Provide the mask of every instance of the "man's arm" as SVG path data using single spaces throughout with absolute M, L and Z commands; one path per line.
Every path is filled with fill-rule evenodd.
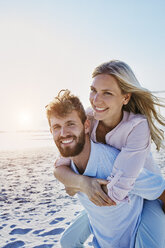
M 87 176 L 79 175 L 73 172 L 73 171 L 70 167 L 63 165 L 54 168 L 54 175 L 60 182 L 64 184 L 68 192 L 73 192 L 70 194 L 73 194 L 80 191 L 81 192 L 85 193 L 88 197 L 90 201 L 92 201 L 95 205 L 100 206 L 108 206 L 116 204 L 107 196 L 107 195 L 102 189 L 101 185 L 105 185 L 107 184 L 107 180 L 101 179 L 92 178 Z

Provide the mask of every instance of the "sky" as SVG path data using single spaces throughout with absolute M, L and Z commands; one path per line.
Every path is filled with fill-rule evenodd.
M 89 88 L 92 80 L 91 75 L 95 67 L 103 62 L 113 59 L 121 60 L 130 65 L 142 86 L 152 91 L 165 91 L 165 85 L 164 73 L 165 69 L 165 0 L 44 0 L 0 0 L 0 116 L 0 131 L 7 130 L 48 130 L 48 125 L 45 113 L 45 107 L 57 94 L 59 90 L 68 88 L 81 99 L 86 108 L 89 104 Z

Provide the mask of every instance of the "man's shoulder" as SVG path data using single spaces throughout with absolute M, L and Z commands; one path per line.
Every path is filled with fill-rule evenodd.
M 113 157 L 117 158 L 116 157 L 119 153 L 120 151 L 114 147 L 111 146 L 106 144 L 100 143 L 96 143 L 91 140 L 92 144 L 93 152 L 95 152 L 98 156 L 102 158 L 102 157 L 109 156 L 115 158 Z

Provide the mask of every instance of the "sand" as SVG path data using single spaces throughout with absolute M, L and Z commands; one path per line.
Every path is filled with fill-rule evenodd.
M 19 247 L 32 248 L 60 247 L 59 241 L 60 236 L 71 221 L 82 209 L 76 197 L 70 197 L 66 195 L 64 188 L 53 176 L 53 165 L 56 155 L 56 151 L 54 147 L 45 147 L 0 152 L 0 247 L 7 248 L 15 248 Z M 158 155 L 154 150 L 154 155 L 165 176 L 165 156 L 162 150 Z M 89 239 L 86 244 L 86 247 L 91 247 L 91 243 Z

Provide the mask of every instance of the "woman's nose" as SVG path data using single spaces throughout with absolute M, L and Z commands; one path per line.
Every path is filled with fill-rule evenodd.
M 102 100 L 100 94 L 96 93 L 93 99 L 93 103 L 100 103 Z

